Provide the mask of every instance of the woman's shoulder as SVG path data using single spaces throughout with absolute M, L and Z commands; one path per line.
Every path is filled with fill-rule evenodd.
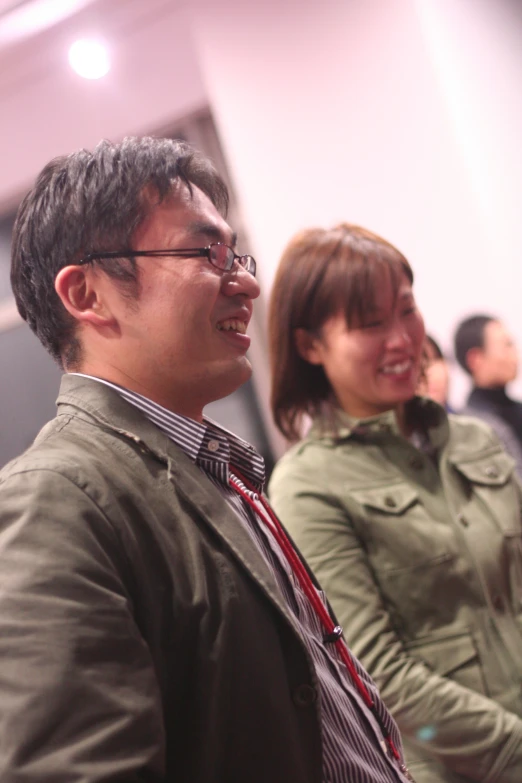
M 460 414 L 448 414 L 448 420 L 450 432 L 450 444 L 452 448 L 461 451 L 476 452 L 493 448 L 500 449 L 501 447 L 499 440 L 493 429 L 488 422 L 470 415 Z
M 382 466 L 383 458 L 376 453 L 376 447 L 366 447 L 349 436 L 341 437 L 326 433 L 320 434 L 316 429 L 310 431 L 305 438 L 291 446 L 276 464 L 272 473 L 269 489 L 270 495 L 278 488 L 287 493 L 293 491 L 320 491 L 337 495 L 341 486 L 346 492 L 350 486 L 358 487 L 368 481 Z

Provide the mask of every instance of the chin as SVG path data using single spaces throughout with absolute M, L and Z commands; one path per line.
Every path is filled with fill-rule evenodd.
M 252 367 L 248 359 L 245 358 L 241 361 L 235 363 L 233 367 L 224 368 L 222 375 L 213 380 L 209 379 L 209 385 L 215 393 L 214 401 L 221 399 L 230 395 L 246 383 L 252 377 Z

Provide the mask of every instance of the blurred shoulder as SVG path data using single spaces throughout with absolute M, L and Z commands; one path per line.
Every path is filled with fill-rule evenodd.
M 498 435 L 490 422 L 467 413 L 448 414 L 448 420 L 450 432 L 450 445 L 453 450 L 471 453 L 492 450 L 501 450 L 502 448 Z

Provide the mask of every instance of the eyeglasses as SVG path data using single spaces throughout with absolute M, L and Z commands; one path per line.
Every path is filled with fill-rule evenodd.
M 90 253 L 77 262 L 79 266 L 93 261 L 116 258 L 157 257 L 183 257 L 187 258 L 204 257 L 216 268 L 222 271 L 231 271 L 236 260 L 241 267 L 255 277 L 256 271 L 256 260 L 250 255 L 239 255 L 228 245 L 221 243 L 214 243 L 202 248 L 192 248 L 136 251 L 131 250 L 96 252 Z

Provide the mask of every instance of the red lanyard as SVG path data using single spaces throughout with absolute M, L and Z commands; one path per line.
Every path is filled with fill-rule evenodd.
M 258 507 L 248 493 L 231 479 L 229 483 L 232 489 L 236 491 L 270 530 L 284 554 L 290 566 L 302 589 L 319 617 L 326 632 L 325 641 L 334 643 L 351 676 L 354 683 L 361 697 L 376 719 L 388 745 L 395 759 L 401 763 L 401 757 L 389 733 L 385 728 L 377 711 L 372 697 L 357 671 L 347 646 L 342 637 L 342 628 L 335 625 L 322 602 L 305 567 L 296 553 L 281 524 L 266 500 L 245 477 L 234 467 L 233 473 L 249 490 L 257 495 L 264 512 Z

